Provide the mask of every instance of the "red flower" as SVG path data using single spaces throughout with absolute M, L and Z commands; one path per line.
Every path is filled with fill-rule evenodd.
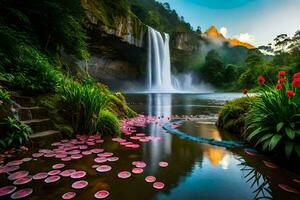
M 278 83 L 283 84 L 284 84 L 284 83 L 286 80 L 286 78 L 282 77 L 278 80 Z
M 283 77 L 284 76 L 286 72 L 284 71 L 279 71 L 278 74 L 279 77 Z
M 300 78 L 300 72 L 298 72 L 294 74 L 293 79 L 295 79 Z
M 282 89 L 282 84 L 278 83 L 276 86 L 277 91 L 278 90 Z
M 243 94 L 247 95 L 248 91 L 248 89 L 243 89 Z
M 265 82 L 265 78 L 262 76 L 258 76 L 257 81 L 258 79 L 259 84 L 263 85 Z
M 295 88 L 300 88 L 300 78 L 297 78 L 292 81 L 292 86 Z
M 286 90 L 286 95 L 290 98 L 292 98 L 294 95 L 294 91 L 292 90 Z

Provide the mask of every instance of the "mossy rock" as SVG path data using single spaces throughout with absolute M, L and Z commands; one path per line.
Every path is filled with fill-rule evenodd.
M 239 98 L 229 102 L 220 110 L 218 119 L 217 124 L 218 128 L 222 130 L 237 134 L 241 134 L 244 132 L 245 126 L 245 117 L 250 108 L 250 103 L 257 97 L 247 97 L 249 96 L 245 97 Z

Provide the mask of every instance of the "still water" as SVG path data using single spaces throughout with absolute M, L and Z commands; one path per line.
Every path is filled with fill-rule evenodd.
M 74 180 L 67 178 L 62 178 L 58 183 L 47 184 L 42 181 L 33 181 L 25 186 L 34 188 L 33 194 L 28 198 L 36 200 L 61 199 L 61 195 L 70 191 L 76 191 L 76 199 L 84 200 L 93 199 L 96 191 L 104 189 L 111 193 L 106 199 L 117 200 L 190 200 L 213 199 L 243 200 L 250 199 L 300 199 L 299 195 L 285 191 L 278 187 L 279 184 L 285 184 L 300 190 L 300 184 L 292 180 L 300 178 L 299 174 L 291 172 L 280 167 L 273 169 L 264 165 L 263 160 L 271 161 L 263 155 L 249 156 L 241 149 L 228 149 L 182 139 L 163 130 L 162 125 L 167 121 L 169 116 L 175 116 L 183 119 L 187 118 L 179 129 L 183 132 L 199 137 L 210 138 L 217 140 L 238 140 L 238 137 L 227 133 L 220 133 L 215 126 L 218 111 L 226 101 L 240 96 L 240 94 L 226 94 L 126 94 L 127 101 L 133 109 L 140 113 L 153 116 L 161 116 L 160 122 L 137 128 L 137 132 L 152 136 L 161 137 L 161 140 L 144 143 L 138 149 L 129 149 L 121 146 L 117 143 L 111 141 L 111 137 L 106 137 L 104 143 L 96 146 L 113 153 L 120 158 L 117 162 L 109 163 L 112 167 L 111 171 L 101 174 L 91 167 L 94 163 L 94 155 L 85 156 L 81 159 L 67 162 L 65 169 L 85 170 L 88 174 L 82 179 L 90 182 L 86 188 L 79 190 L 72 189 L 71 186 Z M 53 158 L 46 159 L 42 158 L 22 165 L 22 169 L 27 170 L 32 174 L 43 171 L 50 171 L 52 165 L 61 162 Z M 142 174 L 133 174 L 129 179 L 121 179 L 117 177 L 118 172 L 126 170 L 130 171 L 133 167 L 131 163 L 138 160 L 146 162 L 147 166 Z M 144 181 L 145 177 L 150 175 L 155 176 L 157 180 L 165 183 L 165 187 L 161 190 L 154 189 L 151 184 Z M 7 180 L 5 175 L 0 174 L 0 187 L 11 183 Z M 169 167 L 163 168 L 158 165 L 159 161 L 165 161 L 169 163 Z M 18 156 L 25 157 L 29 153 L 25 153 Z M 128 139 L 127 135 L 122 137 Z

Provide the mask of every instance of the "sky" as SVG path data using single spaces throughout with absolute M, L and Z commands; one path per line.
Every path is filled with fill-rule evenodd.
M 300 0 L 156 0 L 163 3 L 166 2 L 170 3 L 171 8 L 176 10 L 179 15 L 184 17 L 185 21 L 189 22 L 195 29 L 199 25 L 204 32 L 210 25 L 215 25 L 222 34 L 227 37 L 234 37 L 241 40 L 241 41 L 248 42 L 256 46 L 262 45 L 266 45 L 270 42 L 278 35 L 282 33 L 285 33 L 291 36 L 298 30 L 300 30 Z

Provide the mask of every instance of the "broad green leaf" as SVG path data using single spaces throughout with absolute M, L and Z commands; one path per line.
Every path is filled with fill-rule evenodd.
M 269 150 L 272 151 L 277 145 L 281 139 L 282 137 L 282 135 L 277 134 L 275 135 L 271 138 L 271 140 L 269 144 Z
M 294 144 L 292 141 L 287 141 L 285 145 L 285 151 L 287 158 L 290 158 L 291 154 L 293 150 Z
M 287 127 L 286 126 L 285 131 L 288 137 L 292 140 L 295 138 L 295 131 L 290 128 L 291 127 Z
M 272 134 L 267 134 L 263 136 L 257 141 L 258 142 L 254 145 L 256 146 L 262 142 L 268 139 L 274 135 Z
M 281 122 L 277 124 L 276 129 L 277 127 L 277 132 L 279 133 L 282 128 L 284 125 L 284 124 L 285 123 Z

